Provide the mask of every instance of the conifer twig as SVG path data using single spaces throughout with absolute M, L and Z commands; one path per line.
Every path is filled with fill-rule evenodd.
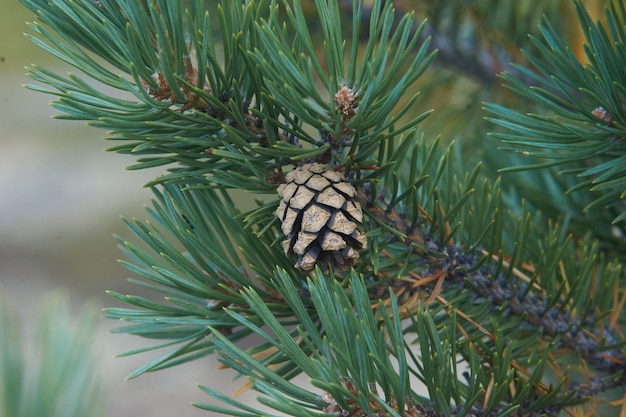
M 479 263 L 481 252 L 477 250 L 470 252 L 458 245 L 440 246 L 438 242 L 418 229 L 411 229 L 403 214 L 392 208 L 384 210 L 370 202 L 365 193 L 361 191 L 360 202 L 372 214 L 379 216 L 379 220 L 403 233 L 406 237 L 403 243 L 408 246 L 428 247 L 435 252 L 448 254 L 446 258 L 423 257 L 423 264 L 427 267 L 420 278 L 437 276 L 441 273 L 445 274 L 444 283 L 446 287 L 456 286 L 470 291 L 473 299 L 483 299 L 490 303 L 492 310 L 498 310 L 504 314 L 520 317 L 528 324 L 541 331 L 544 336 L 557 341 L 556 345 L 577 353 L 600 374 L 587 382 L 571 385 L 568 390 L 576 392 L 577 397 L 583 397 L 619 386 L 626 387 L 626 358 L 618 346 L 620 339 L 611 328 L 589 330 L 589 325 L 602 325 L 593 317 L 580 317 L 566 308 L 548 307 L 543 296 L 525 287 L 530 286 L 537 287 L 530 282 L 522 284 L 506 278 L 503 273 L 494 276 L 494 268 L 488 264 L 477 269 L 472 268 Z M 436 285 L 442 281 L 424 279 L 420 285 L 414 286 L 411 282 L 402 280 L 386 281 L 371 289 L 372 297 L 379 297 L 390 287 L 397 293 L 403 293 L 404 297 L 411 298 L 412 293 L 424 291 L 429 294 L 436 290 Z
M 369 11 L 362 1 L 351 1 L 353 37 L 344 40 L 345 23 L 337 0 L 315 0 L 318 21 L 311 25 L 299 0 L 220 1 L 211 20 L 206 2 L 51 0 L 21 0 L 40 15 L 36 42 L 91 78 L 133 95 L 128 101 L 112 97 L 74 75 L 65 77 L 35 66 L 31 77 L 53 89 L 33 88 L 61 97 L 54 103 L 69 117 L 110 129 L 112 139 L 126 142 L 112 150 L 143 156 L 134 168 L 175 165 L 154 183 L 155 204 L 150 211 L 156 222 L 125 221 L 141 244 L 119 241 L 130 261 L 124 265 L 144 280 L 140 284 L 165 296 L 165 301 L 112 293 L 114 298 L 132 307 L 107 309 L 107 317 L 133 322 L 119 331 L 166 341 L 128 354 L 178 346 L 134 372 L 133 377 L 217 353 L 226 365 L 249 377 L 253 387 L 266 395 L 265 404 L 290 415 L 310 415 L 310 410 L 344 414 L 386 414 L 417 417 L 555 414 L 604 390 L 626 384 L 620 320 L 606 317 L 619 302 L 605 293 L 619 287 L 620 267 L 598 258 L 598 246 L 586 240 L 574 242 L 545 227 L 532 237 L 529 223 L 507 214 L 498 185 L 478 181 L 480 163 L 466 173 L 453 145 L 440 152 L 437 139 L 426 149 L 416 127 L 429 113 L 411 114 L 419 94 L 409 92 L 439 51 L 440 61 L 488 84 L 510 59 L 503 46 L 481 42 L 460 46 L 465 41 L 447 37 L 445 26 L 415 25 L 413 13 L 394 13 L 391 1 L 377 0 Z M 229 194 L 232 189 L 274 195 L 243 214 Z M 213 391 L 205 390 L 224 403 L 246 411 L 232 415 L 258 416 L 257 411 Z M 306 373 L 324 397 L 290 382 L 298 373 Z M 420 397 L 410 385 L 411 373 L 428 388 L 428 398 Z M 236 342 L 250 335 L 263 340 L 245 351 Z M 558 368 L 558 360 L 580 359 L 577 369 Z M 608 106 L 603 122 L 618 125 L 618 114 Z M 514 67 L 520 78 L 542 79 L 535 72 Z M 91 55 L 106 59 L 121 76 L 93 61 Z M 317 23 L 323 38 L 320 47 L 310 34 Z M 543 373 L 551 370 L 560 380 L 549 386 Z M 525 248 L 530 239 L 541 244 L 539 250 Z M 231 414 L 226 408 L 208 405 L 205 409 Z M 459 359 L 470 368 L 466 375 L 459 372 Z M 215 26 L 221 34 L 219 46 L 212 38 Z M 587 379 L 574 381 L 576 370 Z

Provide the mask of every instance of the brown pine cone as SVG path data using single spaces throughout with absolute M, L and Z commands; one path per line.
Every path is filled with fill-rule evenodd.
M 311 271 L 317 264 L 325 271 L 330 265 L 338 269 L 346 269 L 351 267 L 359 256 L 358 251 L 367 247 L 366 237 L 358 228 L 358 223 L 362 222 L 362 211 L 360 205 L 356 200 L 356 190 L 352 185 L 346 182 L 343 174 L 333 170 L 326 170 L 322 164 L 313 163 L 304 165 L 293 170 L 286 175 L 286 183 L 279 186 L 277 191 L 282 198 L 276 213 L 282 223 L 282 230 L 286 237 L 283 246 L 287 256 L 300 255 L 295 266 L 304 271 Z

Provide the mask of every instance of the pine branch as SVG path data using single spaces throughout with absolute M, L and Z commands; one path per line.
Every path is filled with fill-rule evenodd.
M 406 343 L 403 339 L 398 308 L 392 296 L 391 316 L 382 308 L 374 315 L 366 289 L 355 275 L 351 280 L 351 296 L 347 296 L 338 282 L 318 274 L 316 279 L 308 281 L 311 299 L 317 311 L 326 312 L 320 319 L 324 329 L 324 337 L 318 336 L 318 327 L 305 315 L 296 339 L 283 329 L 261 298 L 253 290 L 246 291 L 246 299 L 271 332 L 271 334 L 254 325 L 237 313 L 232 314 L 243 326 L 254 328 L 258 335 L 272 345 L 286 352 L 310 377 L 314 386 L 325 390 L 323 395 L 306 392 L 286 381 L 249 353 L 235 346 L 219 333 L 214 333 L 224 364 L 239 370 L 250 378 L 253 387 L 269 397 L 263 404 L 291 415 L 322 415 L 311 411 L 316 408 L 324 413 L 337 413 L 351 415 L 372 415 L 377 413 L 394 416 L 412 417 L 445 415 L 428 406 L 408 386 L 408 366 L 402 364 Z M 303 312 L 306 307 L 288 275 L 283 273 L 276 275 L 285 295 L 293 294 L 286 300 L 293 310 Z M 206 393 L 254 415 L 262 415 L 252 408 L 224 397 L 216 391 L 203 387 Z M 437 339 L 434 323 L 424 314 L 419 322 L 422 330 Z M 238 415 L 234 410 L 207 404 L 195 404 L 200 408 L 231 415 Z M 452 377 L 452 363 L 442 361 L 438 373 L 442 377 Z M 402 361 L 397 375 L 388 361 L 387 354 Z M 310 358 L 310 353 L 300 349 L 314 344 L 319 351 Z M 383 321 L 391 333 L 387 335 L 378 326 Z M 433 340 L 432 347 L 438 346 L 440 340 Z M 357 368 L 365 372 L 352 373 Z M 344 314 L 354 310 L 354 315 Z M 337 375 L 336 369 L 344 370 Z M 352 333 L 345 333 L 348 327 Z M 439 407 L 446 408 L 444 402 Z
M 512 90 L 531 101 L 542 105 L 544 109 L 542 114 L 523 113 L 495 104 L 488 104 L 485 109 L 495 116 L 489 119 L 510 132 L 493 134 L 509 145 L 506 149 L 545 159 L 537 164 L 508 167 L 514 171 L 559 166 L 564 174 L 577 176 L 576 184 L 568 189 L 568 193 L 589 192 L 591 201 L 583 211 L 607 210 L 620 238 L 623 231 L 624 210 L 623 193 L 626 182 L 623 144 L 626 133 L 624 129 L 626 113 L 624 91 L 626 79 L 621 69 L 611 63 L 625 61 L 623 44 L 626 37 L 626 10 L 621 2 L 614 2 L 606 11 L 606 25 L 593 22 L 583 4 L 577 1 L 576 8 L 581 26 L 586 29 L 585 54 L 589 64 L 581 63 L 549 22 L 545 20 L 541 27 L 541 38 L 530 37 L 538 53 L 525 55 L 535 71 L 516 65 L 531 81 L 509 74 L 503 76 Z
M 227 45 L 221 58 L 213 48 L 209 18 L 202 13 L 199 2 L 186 22 L 181 8 L 159 16 L 159 10 L 169 8 L 167 4 L 137 7 L 102 1 L 97 7 L 86 2 L 73 8 L 62 2 L 24 1 L 38 13 L 39 19 L 67 39 L 72 39 L 75 30 L 61 16 L 65 15 L 84 20 L 83 35 L 78 44 L 58 38 L 37 23 L 32 28 L 51 45 L 32 37 L 33 41 L 72 65 L 85 70 L 88 76 L 112 87 L 131 92 L 139 102 L 120 100 L 101 93 L 76 76 L 66 79 L 37 67 L 32 68 L 30 77 L 53 87 L 56 91 L 33 86 L 29 88 L 61 96 L 52 104 L 76 119 L 88 120 L 95 126 L 111 130 L 109 139 L 128 142 L 108 150 L 144 156 L 131 169 L 177 164 L 170 175 L 159 178 L 157 182 L 180 181 L 190 177 L 215 178 L 215 187 L 242 188 L 259 193 L 273 192 L 272 179 L 280 182 L 282 166 L 312 158 L 335 165 L 349 164 L 368 165 L 370 150 L 414 128 L 428 113 L 396 125 L 416 101 L 414 96 L 403 110 L 391 116 L 391 111 L 407 88 L 421 75 L 432 59 L 426 41 L 413 56 L 421 30 L 412 33 L 412 17 L 405 15 L 392 34 L 389 27 L 393 10 L 389 7 L 371 19 L 371 39 L 362 62 L 374 64 L 356 66 L 358 41 L 346 52 L 352 64 L 344 68 L 344 50 L 326 51 L 325 62 L 332 64 L 327 73 L 318 61 L 302 15 L 291 14 L 292 29 L 296 32 L 298 49 L 293 50 L 290 38 L 278 28 L 278 5 L 258 4 L 243 6 L 227 3 L 217 10 L 222 30 L 222 41 Z M 81 47 L 100 55 L 132 78 L 128 80 L 101 68 L 82 51 Z M 167 33 L 191 33 L 192 42 L 171 44 L 166 41 Z M 339 14 L 320 15 L 327 27 L 340 28 Z M 329 100 L 320 93 L 311 69 L 311 59 L 315 73 L 334 100 Z M 116 30 L 108 31 L 99 24 L 88 24 L 95 19 L 106 22 Z M 101 38 L 111 39 L 110 50 L 102 51 Z M 261 10 L 271 9 L 267 21 L 259 22 Z M 352 21 L 357 34 L 361 18 L 358 12 Z M 299 85 L 284 84 L 286 79 L 303 80 Z M 317 129 L 320 137 L 310 136 L 309 127 Z M 321 2 L 319 8 L 330 10 L 332 6 Z M 150 22 L 142 32 L 140 22 Z M 215 74 L 205 74 L 208 66 Z M 146 54 L 147 47 L 154 55 Z
M 545 294 L 552 294 L 516 267 L 514 261 L 496 257 L 499 265 L 495 266 L 484 260 L 490 254 L 482 249 L 471 250 L 455 244 L 442 244 L 441 240 L 412 227 L 416 223 L 392 207 L 382 211 L 381 206 L 387 206 L 382 198 L 375 199 L 379 206 L 374 206 L 371 199 L 361 194 L 361 204 L 381 222 L 393 227 L 403 235 L 402 243 L 419 254 L 422 259 L 419 263 L 425 267 L 423 272 L 405 280 L 382 281 L 372 286 L 370 292 L 372 299 L 379 299 L 388 287 L 408 300 L 425 299 L 445 304 L 447 299 L 439 297 L 442 292 L 460 289 L 468 293 L 471 300 L 489 303 L 491 312 L 505 317 L 514 316 L 521 318 L 525 328 L 533 328 L 540 332 L 542 339 L 554 341 L 554 349 L 563 348 L 576 353 L 599 374 L 593 383 L 572 384 L 567 390 L 575 393 L 578 398 L 613 388 L 626 386 L 626 375 L 623 334 L 618 328 L 614 329 L 604 327 L 601 322 L 612 310 L 613 304 L 586 297 L 587 293 L 599 296 L 618 291 L 621 268 L 600 270 L 590 274 L 592 262 L 599 254 L 598 246 L 584 240 L 573 253 L 582 251 L 580 258 L 582 262 L 574 268 L 580 271 L 578 277 L 567 277 L 579 288 L 585 288 L 577 298 L 574 288 L 560 300 L 547 300 Z M 548 257 L 553 264 L 569 257 L 562 254 Z M 428 255 L 444 253 L 445 257 Z M 543 280 L 550 275 L 544 270 Z M 523 280 L 512 278 L 512 273 Z M 591 279 L 597 283 L 594 289 Z M 582 316 L 573 312 L 582 311 Z M 547 282 L 542 284 L 548 286 L 553 284 Z M 426 254 L 422 248 L 429 248 Z M 533 271 L 539 274 L 540 268 Z
M 518 277 L 525 278 L 523 271 L 515 269 L 515 260 L 493 263 L 490 256 L 476 249 L 468 250 L 465 245 L 451 244 L 449 235 L 440 236 L 448 227 L 437 228 L 432 218 L 417 228 L 410 226 L 419 223 L 406 217 L 394 207 L 382 211 L 384 200 L 376 200 L 377 204 L 372 209 L 367 198 L 361 201 L 372 220 L 396 228 L 399 236 L 404 236 L 403 246 L 420 255 L 412 260 L 406 260 L 406 250 L 393 249 L 394 240 L 379 241 L 377 251 L 367 257 L 372 262 L 376 259 L 379 263 L 377 276 L 368 272 L 369 298 L 374 302 L 385 297 L 386 289 L 390 287 L 402 298 L 402 311 L 415 312 L 417 298 L 427 302 L 436 301 L 442 306 L 455 306 L 445 314 L 455 313 L 467 317 L 472 316 L 473 320 L 464 325 L 464 338 L 452 337 L 461 346 L 486 329 L 493 339 L 491 343 L 465 346 L 483 352 L 485 356 L 482 360 L 492 364 L 493 358 L 491 344 L 498 339 L 496 323 L 518 316 L 521 320 L 507 330 L 507 337 L 528 341 L 522 344 L 513 363 L 526 361 L 526 349 L 534 344 L 547 346 L 545 352 L 552 352 L 563 346 L 578 353 L 593 368 L 605 378 L 618 370 L 613 387 L 623 383 L 623 374 L 616 363 L 621 357 L 618 351 L 604 349 L 612 337 L 610 328 L 603 329 L 605 342 L 587 333 L 590 326 L 597 326 L 593 317 L 581 317 L 574 319 L 573 310 L 597 312 L 599 318 L 613 304 L 602 299 L 591 300 L 586 297 L 587 291 L 576 291 L 574 285 L 584 289 L 590 285 L 586 280 L 595 278 L 609 289 L 616 285 L 619 269 L 599 270 L 595 277 L 588 272 L 594 261 L 596 248 L 591 247 L 591 252 L 583 257 L 588 262 L 567 267 L 569 272 L 579 271 L 579 278 L 570 275 L 568 285 L 572 286 L 573 294 L 583 294 L 575 300 L 565 297 L 550 307 L 542 297 L 544 289 L 527 279 L 521 286 Z M 206 229 L 208 225 L 226 223 L 235 236 L 241 236 L 239 246 L 256 272 L 247 278 L 236 268 L 232 269 L 231 278 L 219 272 L 213 279 L 213 284 L 197 282 L 208 289 L 198 292 L 196 318 L 188 317 L 191 312 L 188 305 L 176 300 L 180 297 L 189 298 L 189 290 L 173 292 L 169 300 L 184 309 L 171 311 L 181 319 L 164 318 L 162 308 L 127 296 L 120 299 L 141 308 L 155 311 L 154 320 L 146 321 L 150 316 L 145 313 L 134 313 L 130 310 L 109 310 L 106 315 L 144 323 L 155 323 L 149 327 L 130 327 L 126 331 L 151 337 L 179 338 L 179 325 L 197 324 L 200 331 L 206 325 L 219 325 L 220 332 L 231 341 L 249 335 L 251 330 L 231 332 L 240 322 L 225 316 L 221 309 L 227 305 L 248 317 L 258 317 L 257 313 L 249 311 L 249 306 L 236 292 L 245 286 L 254 285 L 264 305 L 271 306 L 273 316 L 288 319 L 282 324 L 305 322 L 308 314 L 316 322 L 319 311 L 306 303 L 305 310 L 292 319 L 293 311 L 284 307 L 286 294 L 292 293 L 296 299 L 307 300 L 311 295 L 309 285 L 302 283 L 299 291 L 288 290 L 265 280 L 260 288 L 253 278 L 271 275 L 272 263 L 283 255 L 269 245 L 258 251 L 258 259 L 268 259 L 267 269 L 261 269 L 259 261 L 249 258 L 253 253 L 248 249 L 255 240 L 254 235 L 247 235 L 234 219 L 242 218 L 233 212 L 219 210 L 223 205 L 217 197 L 208 194 L 192 206 L 186 205 L 169 212 L 157 209 L 159 222 L 166 225 L 173 221 L 176 226 L 168 226 L 171 230 L 182 229 L 178 234 L 186 240 L 193 236 L 193 241 L 184 243 L 198 263 L 208 265 L 200 271 L 192 263 L 184 267 L 174 281 L 171 272 L 158 279 L 161 285 L 179 287 L 180 283 L 216 269 L 214 265 L 237 249 L 226 247 L 224 254 L 207 252 L 209 247 L 197 251 L 194 246 L 223 234 Z M 183 360 L 193 360 L 196 356 L 184 357 L 188 349 L 171 353 L 139 370 L 133 375 L 175 364 Z M 586 382 L 563 388 L 560 408 L 570 406 L 585 393 L 589 393 Z M 428 164 L 419 163 L 425 170 L 434 169 L 447 171 L 459 165 L 450 160 L 444 165 L 431 150 L 417 154 L 432 161 Z M 186 200 L 193 201 L 209 191 L 204 189 L 192 189 L 182 192 L 172 189 L 173 197 L 164 206 L 170 206 Z M 527 407 L 537 407 L 546 401 L 540 394 L 545 389 L 539 384 L 534 386 L 537 392 L 522 394 L 514 400 L 527 403 Z M 408 275 L 389 280 L 386 256 L 397 270 L 400 260 L 412 265 Z M 147 271 L 136 268 L 132 269 L 151 280 L 158 280 L 152 270 L 164 274 L 167 268 L 154 268 L 155 260 L 145 260 Z M 554 265 L 571 258 L 579 249 L 571 247 L 556 256 L 545 256 Z M 273 363 L 284 363 L 284 377 L 293 376 L 293 368 L 285 363 L 286 358 L 277 352 L 267 360 Z M 536 275 L 546 280 L 543 285 L 550 288 L 551 267 L 537 264 Z M 216 292 L 208 288 L 231 281 L 238 283 L 231 293 Z M 213 352 L 215 340 L 209 339 L 201 344 L 193 344 L 205 354 Z M 485 201 L 485 192 L 498 196 L 498 192 L 490 188 L 476 194 L 477 200 Z M 548 237 L 546 250 L 563 246 L 560 242 Z M 179 251 L 175 247 L 167 248 L 159 244 L 158 252 L 175 254 Z M 471 305 L 476 303 L 491 306 L 479 315 Z M 203 220 L 206 214 L 223 212 L 218 219 L 211 221 Z M 268 350 L 271 345 L 259 345 L 252 350 L 260 353 Z M 435 189 L 438 183 L 422 182 L 422 188 Z M 197 334 L 190 332 L 192 336 L 204 341 L 207 335 L 205 331 Z M 301 276 L 292 272 L 289 282 L 299 282 Z M 586 343 L 584 352 L 572 344 L 581 341 Z M 202 308 L 205 297 L 217 301 Z M 268 244 L 274 239 L 267 228 L 265 234 Z M 486 221 L 495 231 L 500 227 L 492 220 Z M 501 317 L 490 325 L 488 317 L 494 315 Z M 469 184 L 459 184 L 459 188 L 464 189 L 473 184 L 470 178 Z M 430 223 L 432 232 L 424 233 L 424 227 Z M 503 411 L 497 400 L 493 406 L 495 410 Z M 611 293 L 606 290 L 596 290 L 597 295 Z M 434 211 L 453 212 L 444 207 Z M 369 270 L 366 264 L 360 264 L 364 272 Z M 232 261 L 236 266 L 239 262 L 236 256 Z M 391 249 L 395 256 L 384 254 Z M 494 242 L 494 247 L 502 247 L 501 243 Z M 612 384 L 606 383 L 603 388 L 609 389 Z M 293 272 L 288 262 L 284 267 Z M 476 206 L 467 201 L 468 208 Z M 520 252 L 516 256 L 528 258 Z M 517 335 L 521 330 L 526 336 Z M 190 288 L 187 283 L 181 289 Z M 496 206 L 492 213 L 501 209 Z M 517 370 L 523 372 L 525 365 Z M 439 197 L 444 202 L 446 195 Z M 225 264 L 218 267 L 223 271 Z M 484 228 L 476 222 L 476 227 Z M 153 287 L 162 292 L 161 287 Z M 580 245 L 584 248 L 591 245 Z
M 553 414 L 582 403 L 583 396 L 625 384 L 622 323 L 621 265 L 607 261 L 590 239 L 571 239 L 562 227 L 543 229 L 524 212 L 521 220 L 506 210 L 499 184 L 482 178 L 479 165 L 465 169 L 460 146 L 426 145 L 416 128 L 429 112 L 414 115 L 418 94 L 407 93 L 433 60 L 429 41 L 421 42 L 426 25 L 415 28 L 412 14 L 397 19 L 390 2 L 375 1 L 367 24 L 368 42 L 359 42 L 366 11 L 362 2 L 353 2 L 352 42 L 343 41 L 344 25 L 337 0 L 315 1 L 322 41 L 318 48 L 299 1 L 223 2 L 208 16 L 201 0 L 175 4 L 165 0 L 117 2 L 23 0 L 51 30 L 37 24 L 33 28 L 42 39 L 35 42 L 99 82 L 132 94 L 132 99 L 113 98 L 74 75 L 63 77 L 34 66 L 30 76 L 52 88 L 31 87 L 60 97 L 54 104 L 68 116 L 112 130 L 111 138 L 123 142 L 113 150 L 142 156 L 135 168 L 169 165 L 169 174 L 154 180 L 153 222 L 125 220 L 139 245 L 120 239 L 129 270 L 143 279 L 134 281 L 165 296 L 164 300 L 111 293 L 130 308 L 107 309 L 106 316 L 132 323 L 118 331 L 161 340 L 158 345 L 124 353 L 133 354 L 161 348 L 169 351 L 132 373 L 132 377 L 217 353 L 226 365 L 247 376 L 268 407 L 290 415 L 350 414 L 414 416 Z M 227 192 L 232 188 L 275 196 L 242 214 Z M 205 409 L 233 415 L 259 416 L 255 409 L 203 387 L 204 391 L 231 407 L 200 405 Z M 520 134 L 539 135 L 523 118 L 499 106 L 500 124 L 515 127 Z M 297 374 L 306 373 L 319 391 L 313 393 L 290 382 Z M 564 103 L 543 92 L 538 96 L 556 113 Z M 427 399 L 415 393 L 408 376 L 416 377 L 428 391 Z M 261 339 L 245 351 L 236 343 L 253 334 Z M 554 133 L 549 120 L 534 117 L 539 129 Z M 105 59 L 120 75 L 92 60 L 92 54 Z M 460 374 L 458 359 L 468 366 L 467 374 Z M 547 373 L 559 380 L 547 387 Z M 576 125 L 559 124 L 579 134 Z M 527 77 L 542 79 L 538 74 L 522 71 Z

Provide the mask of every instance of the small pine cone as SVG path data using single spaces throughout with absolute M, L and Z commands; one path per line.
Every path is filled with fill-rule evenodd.
M 339 269 L 346 269 L 352 266 L 359 256 L 358 251 L 366 247 L 367 243 L 366 237 L 358 228 L 358 223 L 362 222 L 362 210 L 356 199 L 356 189 L 346 181 L 342 173 L 332 170 L 325 170 L 321 164 L 305 164 L 286 174 L 286 183 L 279 186 L 277 191 L 282 198 L 276 213 L 282 223 L 282 230 L 287 239 L 282 243 L 287 256 L 300 255 L 295 266 L 304 271 L 309 271 L 319 264 L 326 271 L 329 265 Z

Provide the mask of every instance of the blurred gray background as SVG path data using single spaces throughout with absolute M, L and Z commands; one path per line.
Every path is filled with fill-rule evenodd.
M 135 295 L 139 290 L 125 282 L 129 274 L 115 261 L 122 256 L 113 237 L 114 233 L 128 236 L 119 216 L 147 218 L 144 206 L 150 203 L 150 193 L 141 187 L 158 172 L 125 171 L 124 167 L 134 162 L 131 158 L 102 151 L 113 144 L 102 140 L 106 132 L 88 127 L 81 123 L 51 119 L 57 113 L 48 103 L 54 97 L 26 90 L 22 85 L 31 82 L 26 76 L 24 67 L 36 63 L 63 75 L 71 70 L 32 44 L 22 33 L 30 31 L 25 22 L 33 20 L 33 15 L 15 0 L 2 0 L 0 23 L 0 294 L 18 309 L 27 331 L 32 324 L 32 314 L 38 304 L 57 292 L 68 293 L 78 308 L 89 300 L 96 309 L 116 304 L 103 292 L 108 289 Z M 208 416 L 212 413 L 200 411 L 189 405 L 191 401 L 212 402 L 195 387 L 196 383 L 217 387 L 230 394 L 241 384 L 241 380 L 231 383 L 232 372 L 216 370 L 216 361 L 210 358 L 127 381 L 124 376 L 156 356 L 147 354 L 134 357 L 114 358 L 116 353 L 152 343 L 135 337 L 111 334 L 109 330 L 119 324 L 110 320 L 100 319 L 94 344 L 98 350 L 102 374 L 109 391 L 107 417 L 136 416 Z M 254 397 L 249 392 L 242 397 Z

